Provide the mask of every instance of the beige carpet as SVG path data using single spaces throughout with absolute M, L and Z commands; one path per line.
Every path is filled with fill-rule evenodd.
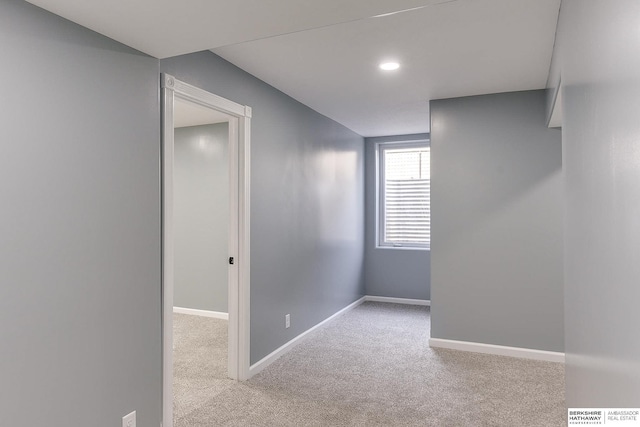
M 202 407 L 213 397 L 237 383 L 227 378 L 227 321 L 223 320 L 183 314 L 174 314 L 174 427 L 185 427 L 190 425 L 187 420 L 188 414 Z
M 176 369 L 176 409 L 176 427 L 193 426 L 536 426 L 566 426 L 566 412 L 564 400 L 564 370 L 561 364 L 428 348 L 429 310 L 425 307 L 409 306 L 368 302 L 336 319 L 246 383 L 236 383 L 203 373 L 205 368 L 194 368 L 194 375 L 187 366 Z M 210 323 L 211 319 L 188 319 L 189 327 L 177 328 L 176 335 L 182 330 L 198 343 L 194 351 L 184 349 L 189 354 L 207 354 L 201 340 L 196 338 L 197 323 Z M 186 344 L 190 339 L 177 338 L 176 342 Z M 205 326 L 207 335 L 215 327 Z M 206 355 L 202 360 L 211 361 Z M 190 380 L 181 379 L 185 374 Z

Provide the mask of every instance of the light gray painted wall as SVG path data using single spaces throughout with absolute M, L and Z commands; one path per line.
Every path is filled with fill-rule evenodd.
M 22 1 L 0 0 L 0 80 L 3 84 L 0 117 L 2 152 L 0 159 L 0 337 L 0 425 L 21 427 L 42 426 L 83 426 L 112 427 L 121 424 L 121 417 L 136 409 L 139 427 L 159 427 L 161 414 L 160 205 L 158 61 L 123 46 Z
M 174 132 L 175 144 L 174 162 L 174 234 L 175 238 L 174 257 L 175 268 L 174 299 L 174 306 L 228 313 L 228 238 L 229 206 L 228 123 L 177 128 Z
M 429 134 L 415 134 L 385 137 L 365 138 L 365 175 L 366 199 L 365 218 L 366 222 L 365 245 L 365 286 L 367 295 L 430 300 L 430 252 L 426 250 L 394 249 L 388 248 L 376 248 L 376 190 L 376 161 L 375 144 L 379 142 L 404 141 L 411 141 L 429 139 Z
M 432 306 L 432 337 L 552 351 L 563 351 L 563 306 L 562 179 L 561 134 L 559 129 L 546 129 L 546 94 L 542 90 L 431 101 L 432 203 L 431 288 Z
M 255 363 L 290 340 L 338 311 L 364 294 L 363 265 L 364 217 L 364 139 L 336 122 L 321 115 L 210 52 L 202 52 L 161 61 L 161 69 L 181 80 L 236 102 L 253 107 L 251 154 L 251 362 Z M 291 313 L 291 328 L 284 329 L 284 315 Z
M 566 199 L 565 234 L 565 331 L 566 353 L 566 398 L 568 407 L 640 407 L 640 343 L 637 331 L 640 323 L 640 153 L 640 39 L 637 32 L 640 19 L 640 3 L 633 0 L 563 0 L 554 58 L 564 86 L 563 149 Z

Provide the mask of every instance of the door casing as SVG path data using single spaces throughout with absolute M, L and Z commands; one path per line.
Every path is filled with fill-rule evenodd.
M 230 187 L 229 244 L 229 257 L 234 257 L 234 263 L 229 265 L 229 328 L 228 373 L 230 378 L 242 381 L 249 378 L 250 356 L 250 323 L 249 312 L 250 270 L 250 144 L 251 108 L 234 102 L 178 80 L 174 76 L 165 73 L 161 75 L 162 91 L 162 228 L 162 301 L 163 427 L 173 427 L 173 302 L 174 280 L 174 219 L 173 212 L 174 190 L 173 184 L 174 168 L 174 99 L 177 97 L 229 115 L 229 183 Z

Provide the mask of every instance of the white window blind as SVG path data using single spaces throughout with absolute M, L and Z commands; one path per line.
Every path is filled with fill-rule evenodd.
M 430 151 L 426 143 L 419 144 L 413 143 L 390 143 L 382 145 L 379 152 L 380 168 L 380 220 L 380 245 L 396 247 L 416 247 L 429 248 L 430 244 Z

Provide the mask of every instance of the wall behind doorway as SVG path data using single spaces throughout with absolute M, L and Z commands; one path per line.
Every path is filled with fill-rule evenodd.
M 228 312 L 228 235 L 229 213 L 228 123 L 214 124 L 176 128 L 174 135 L 175 142 L 174 165 L 174 217 L 175 255 L 174 306 L 195 309 L 222 312 Z

